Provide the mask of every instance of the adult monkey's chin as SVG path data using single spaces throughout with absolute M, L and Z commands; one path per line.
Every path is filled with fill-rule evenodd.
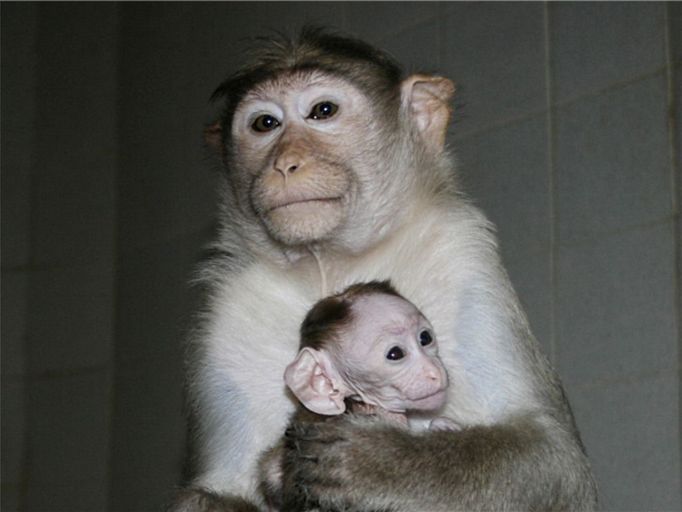
M 346 208 L 344 202 L 341 198 L 331 198 L 327 199 L 313 199 L 293 202 L 273 208 L 264 214 L 263 219 L 270 236 L 287 245 L 303 245 L 325 239 L 338 227 L 344 222 L 346 214 Z

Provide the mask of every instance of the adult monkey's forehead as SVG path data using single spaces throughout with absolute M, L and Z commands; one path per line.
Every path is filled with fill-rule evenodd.
M 223 127 L 229 126 L 237 106 L 242 100 L 247 92 L 266 82 L 284 74 L 310 71 L 314 70 L 344 79 L 364 91 L 369 93 L 378 100 L 392 102 L 399 98 L 399 86 L 403 76 L 402 68 L 386 53 L 360 40 L 338 36 L 319 28 L 305 28 L 296 39 L 279 34 L 269 38 L 265 37 L 253 39 L 255 47 L 247 52 L 247 63 L 228 78 L 216 89 L 211 97 L 211 101 L 224 100 L 225 104 L 221 119 Z
M 344 77 L 331 74 L 315 69 L 313 70 L 305 70 L 287 71 L 257 85 L 252 89 L 246 92 L 235 109 L 235 114 L 251 101 L 271 101 L 274 95 L 281 98 L 287 95 L 296 95 L 310 91 L 324 91 L 331 96 L 324 99 L 333 100 L 335 94 L 342 90 L 347 91 L 355 85 Z

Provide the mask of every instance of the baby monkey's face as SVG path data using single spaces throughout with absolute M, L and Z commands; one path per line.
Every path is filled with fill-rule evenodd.
M 375 294 L 359 298 L 353 305 L 353 322 L 344 331 L 341 342 L 332 352 L 335 362 L 348 386 L 363 402 L 395 412 L 402 412 L 406 410 L 435 410 L 445 403 L 448 381 L 446 372 L 438 355 L 438 345 L 433 329 L 428 321 L 411 302 L 396 296 Z

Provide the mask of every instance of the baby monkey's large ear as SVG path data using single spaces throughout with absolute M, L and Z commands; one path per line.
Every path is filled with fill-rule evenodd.
M 326 351 L 305 348 L 300 351 L 295 359 L 285 370 L 284 379 L 286 384 L 305 407 L 318 414 L 327 415 L 338 415 L 345 411 L 344 397 L 346 396 L 346 389 Z
M 444 77 L 417 74 L 407 77 L 403 82 L 401 88 L 401 96 L 403 105 L 407 110 L 411 120 L 417 128 L 422 139 L 427 146 L 436 151 L 441 151 L 444 147 L 446 134 L 451 112 L 450 102 L 455 91 L 455 87 L 452 81 Z

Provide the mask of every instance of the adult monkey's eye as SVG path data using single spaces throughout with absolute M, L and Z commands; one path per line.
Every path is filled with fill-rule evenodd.
M 265 114 L 261 115 L 254 120 L 251 126 L 254 131 L 259 132 L 265 132 L 270 131 L 278 127 L 281 123 L 276 118 L 270 115 Z
M 395 346 L 390 349 L 386 355 L 387 360 L 399 360 L 405 357 L 405 354 L 403 350 L 399 347 Z
M 331 117 L 336 114 L 338 110 L 338 106 L 332 102 L 326 101 L 314 105 L 308 117 L 315 120 L 326 119 Z
M 433 341 L 433 337 L 431 333 L 427 330 L 424 330 L 420 332 L 419 337 L 419 341 L 421 345 L 422 346 L 426 346 L 430 345 Z

